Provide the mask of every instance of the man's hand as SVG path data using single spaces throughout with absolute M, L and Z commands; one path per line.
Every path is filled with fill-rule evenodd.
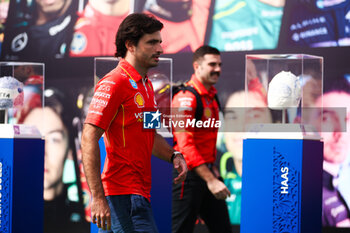
M 230 192 L 224 183 L 218 179 L 219 173 L 215 166 L 213 168 L 213 172 L 208 168 L 207 164 L 202 164 L 194 168 L 194 170 L 207 184 L 209 191 L 218 199 L 223 200 L 230 196 L 231 194 Z
M 96 224 L 98 228 L 102 228 L 104 230 L 110 230 L 111 228 L 111 221 L 110 210 L 109 206 L 105 197 L 101 197 L 103 198 L 93 198 L 92 200 L 91 207 L 91 211 L 92 223 Z
M 88 185 L 92 195 L 91 212 L 92 222 L 100 228 L 107 229 L 111 229 L 111 224 L 110 209 L 104 194 L 103 187 L 101 180 L 100 168 L 101 164 L 100 155 L 99 143 L 98 142 L 105 130 L 91 124 L 84 124 L 84 127 L 82 135 L 82 159 L 84 170 Z
M 207 183 L 208 188 L 210 191 L 215 197 L 216 198 L 220 200 L 224 200 L 231 195 L 230 191 L 228 189 L 225 184 L 216 178 L 208 182 Z
M 184 181 L 186 178 L 188 170 L 187 165 L 184 158 L 182 154 L 178 154 L 177 156 L 176 154 L 173 160 L 173 165 L 175 169 L 176 169 L 179 174 L 174 180 L 174 183 L 177 184 Z

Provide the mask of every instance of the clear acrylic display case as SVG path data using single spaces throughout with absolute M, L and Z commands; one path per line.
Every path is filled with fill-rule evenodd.
M 306 125 L 310 123 L 310 117 L 312 112 L 315 108 L 315 104 L 317 99 L 322 103 L 323 83 L 323 57 L 303 54 L 268 54 L 258 55 L 252 54 L 246 56 L 245 84 L 246 100 L 246 107 L 254 107 L 254 99 L 257 95 L 266 103 L 266 107 L 270 110 L 273 116 L 273 123 L 280 124 L 301 124 Z
M 159 110 L 162 114 L 162 117 L 169 118 L 171 115 L 171 99 L 172 93 L 171 86 L 173 78 L 172 75 L 173 60 L 170 58 L 159 58 L 158 66 L 150 69 L 147 74 L 153 85 L 155 96 Z M 117 66 L 119 59 L 112 57 L 96 57 L 94 67 L 94 84 L 96 85 L 98 81 L 102 78 L 109 72 Z M 164 134 L 166 137 L 171 130 L 171 129 L 164 127 L 159 128 L 161 129 L 157 129 L 158 132 Z
M 23 124 L 28 113 L 33 109 L 37 107 L 44 107 L 44 94 L 43 96 L 45 79 L 44 77 L 45 67 L 44 63 L 16 62 L 0 62 L 0 123 L 11 124 Z M 44 116 L 42 116 L 41 120 L 44 120 Z

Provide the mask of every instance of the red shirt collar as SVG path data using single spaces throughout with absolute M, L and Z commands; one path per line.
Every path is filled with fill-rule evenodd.
M 200 95 L 208 95 L 212 97 L 215 96 L 215 95 L 217 92 L 216 88 L 213 86 L 212 85 L 208 91 L 201 82 L 196 78 L 195 74 L 193 74 L 189 83 L 191 85 L 197 90 Z
M 130 78 L 136 82 L 140 81 L 142 78 L 142 77 L 134 67 L 128 62 L 124 59 L 121 59 L 119 62 L 118 66 L 119 66 L 128 74 L 129 78 Z M 145 80 L 146 82 L 148 79 L 147 74 Z

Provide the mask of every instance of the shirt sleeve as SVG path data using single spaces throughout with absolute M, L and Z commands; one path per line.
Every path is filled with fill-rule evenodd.
M 118 110 L 125 99 L 125 92 L 126 88 L 123 88 L 124 78 L 112 78 L 113 74 L 110 73 L 101 80 L 96 86 L 93 97 L 91 101 L 85 123 L 89 123 L 99 127 L 105 130 L 107 130 L 110 124 L 118 113 Z
M 176 144 L 177 149 L 183 154 L 189 169 L 190 170 L 200 165 L 205 163 L 205 161 L 197 148 L 195 141 L 195 128 L 191 127 L 179 127 L 179 122 L 175 127 L 173 124 L 173 130 L 174 140 Z M 183 122 L 195 120 L 195 113 L 197 104 L 195 95 L 188 91 L 181 91 L 175 95 L 172 101 L 173 115 L 174 116 L 173 120 L 178 122 L 183 121 Z

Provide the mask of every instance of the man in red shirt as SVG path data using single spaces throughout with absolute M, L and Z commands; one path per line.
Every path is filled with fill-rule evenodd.
M 158 232 L 152 213 L 151 207 L 149 202 L 151 185 L 151 154 L 174 164 L 174 168 L 180 173 L 174 180 L 175 183 L 181 182 L 186 178 L 187 167 L 182 155 L 169 146 L 165 140 L 152 129 L 143 129 L 143 121 L 142 116 L 144 111 L 155 111 L 157 107 L 151 82 L 147 79 L 147 70 L 158 65 L 159 57 L 162 52 L 160 31 L 164 25 L 153 17 L 145 14 L 131 14 L 125 18 L 118 30 L 116 40 L 117 51 L 116 56 L 122 58 L 117 67 L 100 80 L 96 87 L 84 126 L 82 137 L 82 158 L 87 181 L 92 194 L 91 213 L 92 221 L 100 228 L 100 232 Z M 103 133 L 107 154 L 102 175 L 100 177 L 100 156 L 98 142 Z
M 207 128 L 198 128 L 174 130 L 174 149 L 179 151 L 183 154 L 189 169 L 186 180 L 184 182 L 173 185 L 172 233 L 193 232 L 196 220 L 199 216 L 203 219 L 211 232 L 221 232 L 219 233 L 231 232 L 231 228 L 226 204 L 225 200 L 230 194 L 229 190 L 219 178 L 219 173 L 217 168 L 213 164 L 216 158 L 216 141 L 218 128 L 211 125 Z M 218 81 L 221 70 L 221 61 L 220 52 L 215 48 L 206 45 L 200 47 L 194 52 L 193 61 L 194 73 L 187 85 L 193 87 L 200 96 L 198 100 L 192 91 L 180 91 L 174 97 L 172 103 L 173 113 L 175 110 L 177 116 L 184 116 L 185 120 L 190 121 L 195 118 L 196 113 L 196 109 L 202 105 L 203 111 L 201 118 L 195 120 L 204 122 L 207 121 L 213 122 L 219 120 L 219 105 L 215 97 L 217 91 L 213 85 Z M 174 170 L 175 178 L 179 173 Z

